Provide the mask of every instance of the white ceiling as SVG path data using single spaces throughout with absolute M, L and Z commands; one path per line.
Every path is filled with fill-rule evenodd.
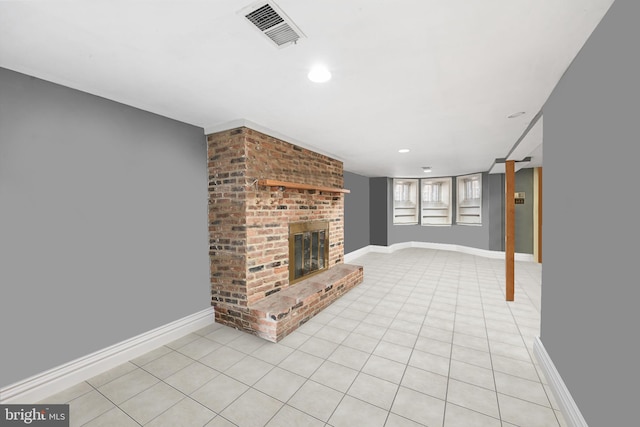
M 515 171 L 519 170 L 523 168 L 542 167 L 543 129 L 543 118 L 541 114 L 539 118 L 534 118 L 527 130 L 526 129 L 521 138 L 515 143 L 508 155 L 500 160 L 511 160 L 515 161 Z M 489 171 L 489 173 L 505 173 L 505 163 L 496 161 Z M 528 162 L 523 160 L 529 159 Z
M 254 0 L 156 1 L 89 0 L 85 1 L 0 1 L 0 66 L 107 98 L 204 128 L 209 131 L 247 122 L 296 143 L 343 160 L 346 170 L 368 176 L 424 176 L 421 166 L 432 166 L 432 176 L 456 175 L 489 170 L 496 159 L 507 157 L 586 40 L 614 0 L 275 0 L 278 5 L 306 35 L 297 44 L 278 49 L 238 12 Z M 542 165 L 542 119 L 516 154 L 522 156 L 532 155 L 532 165 Z M 312 64 L 326 63 L 334 77 L 328 83 L 311 83 L 306 76 Z M 521 110 L 527 113 L 511 120 L 507 116 Z M 409 154 L 398 154 L 399 148 L 410 148 Z

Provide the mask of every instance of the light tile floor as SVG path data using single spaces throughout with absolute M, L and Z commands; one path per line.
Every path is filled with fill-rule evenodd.
M 406 249 L 390 254 L 369 253 L 352 262 L 364 266 L 365 281 L 276 345 L 224 326 L 214 324 L 43 400 L 47 403 L 70 403 L 71 426 L 161 426 L 376 427 L 426 426 L 431 427 L 562 427 L 566 425 L 532 353 L 533 339 L 539 334 L 541 265 L 533 263 L 516 262 L 516 301 L 507 304 L 504 297 L 504 261 L 451 252 L 423 249 Z

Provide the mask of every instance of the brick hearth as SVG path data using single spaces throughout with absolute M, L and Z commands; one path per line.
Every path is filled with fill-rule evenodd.
M 245 127 L 208 135 L 210 265 L 212 299 L 216 322 L 247 331 L 271 341 L 278 341 L 332 302 L 339 296 L 362 281 L 362 267 L 333 269 L 343 263 L 344 251 L 344 194 L 337 192 L 262 186 L 257 181 L 266 179 L 333 188 L 343 188 L 343 166 L 339 161 Z M 329 270 L 290 286 L 288 272 L 288 246 L 289 224 L 301 222 L 329 220 Z M 268 307 L 277 307 L 275 315 Z M 296 301 L 290 304 L 293 294 Z

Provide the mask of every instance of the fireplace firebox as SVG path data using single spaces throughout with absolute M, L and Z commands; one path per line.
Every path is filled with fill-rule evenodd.
M 289 283 L 292 284 L 322 271 L 327 268 L 329 256 L 329 221 L 317 221 L 315 222 L 293 223 L 289 225 Z

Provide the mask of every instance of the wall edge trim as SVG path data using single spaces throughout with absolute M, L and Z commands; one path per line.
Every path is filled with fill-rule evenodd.
M 588 427 L 586 421 L 583 417 L 576 403 L 571 395 L 539 337 L 535 337 L 533 345 L 533 353 L 540 365 L 542 372 L 547 380 L 560 409 L 567 423 L 571 427 Z
M 4 387 L 0 388 L 0 403 L 34 403 L 128 361 L 192 332 L 214 323 L 214 308 L 210 307 L 113 345 L 76 359 Z

